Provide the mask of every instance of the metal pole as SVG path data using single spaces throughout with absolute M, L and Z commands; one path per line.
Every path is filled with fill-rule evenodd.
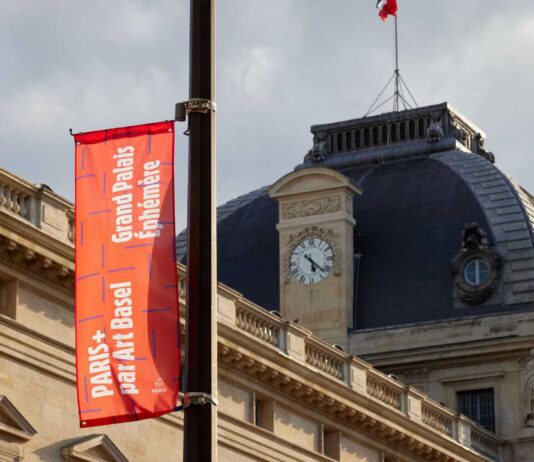
M 189 117 L 189 174 L 188 197 L 187 301 L 186 334 L 186 364 L 185 393 L 202 392 L 215 397 L 217 388 L 217 350 L 216 299 L 217 280 L 216 257 L 215 180 L 215 149 L 216 131 L 214 110 L 205 112 L 190 112 Z M 199 98 L 215 101 L 215 0 L 190 0 L 190 99 Z M 217 462 L 217 411 L 215 405 L 205 404 L 185 408 L 184 437 L 184 461 Z
M 395 90 L 394 107 L 394 111 L 399 111 L 399 72 L 398 49 L 398 37 L 397 18 L 397 14 L 395 14 L 395 57 Z

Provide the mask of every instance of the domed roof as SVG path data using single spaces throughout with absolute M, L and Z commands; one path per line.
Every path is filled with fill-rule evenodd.
M 357 222 L 354 233 L 355 262 L 354 293 L 355 329 L 366 329 L 534 308 L 534 198 L 505 176 L 491 161 L 493 156 L 483 149 L 483 133 L 446 104 L 351 121 L 313 127 L 315 145 L 299 168 L 317 166 L 333 168 L 347 176 L 363 188 L 363 194 L 354 199 L 354 216 Z M 278 204 L 269 197 L 265 187 L 229 202 L 218 209 L 218 279 L 270 311 L 279 309 L 279 273 Z M 462 248 L 462 233 L 466 225 L 474 223 L 486 234 L 488 243 L 502 262 L 492 296 L 475 305 L 459 302 L 453 283 L 452 261 Z M 185 259 L 185 232 L 178 237 L 179 259 Z M 392 131 L 406 130 L 406 139 L 392 142 Z M 383 144 L 373 127 L 378 127 L 378 135 L 387 127 Z M 438 138 L 429 141 L 433 122 Z M 409 132 L 412 119 L 415 127 L 414 133 Z M 459 125 L 464 130 L 463 134 L 454 131 Z M 424 131 L 418 130 L 422 119 Z

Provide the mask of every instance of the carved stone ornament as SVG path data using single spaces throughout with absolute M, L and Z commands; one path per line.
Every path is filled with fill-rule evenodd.
M 467 138 L 467 129 L 464 125 L 459 119 L 449 112 L 448 117 L 449 122 L 448 127 L 448 133 L 454 137 L 457 140 L 464 144 Z
M 495 288 L 498 277 L 501 260 L 494 248 L 490 247 L 486 232 L 475 223 L 470 223 L 465 225 L 462 235 L 462 247 L 459 253 L 455 255 L 452 261 L 452 271 L 456 290 L 461 300 L 467 304 L 471 305 L 480 304 L 489 298 Z M 466 280 L 465 274 L 467 265 L 476 260 L 480 260 L 488 266 L 489 274 L 486 279 L 479 284 L 474 284 Z
M 318 132 L 314 133 L 313 142 L 314 143 L 312 148 L 306 155 L 303 162 L 317 162 L 321 161 L 325 159 L 331 155 L 331 149 L 328 145 L 328 132 Z
M 405 383 L 414 387 L 425 393 L 427 392 L 428 385 L 429 371 L 427 368 L 417 369 L 404 372 L 404 381 Z
M 442 115 L 440 111 L 435 111 L 430 113 L 430 123 L 427 129 L 427 141 L 430 143 L 438 142 L 442 139 L 444 135 L 442 127 Z
M 276 393 L 282 392 L 284 396 L 298 405 L 311 406 L 314 410 L 361 432 L 378 441 L 383 442 L 393 448 L 397 448 L 409 454 L 409 459 L 403 457 L 403 460 L 418 460 L 441 462 L 452 462 L 458 459 L 451 457 L 449 451 L 432 442 L 432 447 L 416 433 L 407 431 L 405 427 L 397 424 L 385 417 L 380 407 L 378 413 L 368 412 L 349 400 L 340 400 L 336 395 L 328 396 L 316 383 L 308 381 L 298 374 L 287 375 L 284 370 L 277 370 L 262 358 L 258 360 L 246 350 L 219 343 L 218 348 L 219 363 L 223 372 L 232 376 L 242 376 L 249 377 Z M 378 406 L 384 406 L 384 411 L 399 413 L 401 395 L 396 387 L 390 386 L 389 381 L 381 380 L 375 375 L 366 377 L 372 377 L 367 388 L 368 395 L 376 399 Z M 440 417 L 435 418 L 423 419 L 422 424 L 444 434 Z M 497 451 L 499 443 L 494 443 L 490 450 Z M 429 413 L 425 408 L 424 412 L 428 417 Z M 480 456 L 476 460 L 483 460 Z M 396 460 L 388 458 L 392 462 Z
M 331 196 L 329 197 L 319 198 L 315 199 L 284 204 L 283 205 L 282 214 L 284 219 L 291 219 L 299 217 L 303 217 L 335 212 L 341 209 L 341 196 Z
M 476 147 L 476 153 L 483 157 L 490 162 L 494 164 L 495 162 L 495 157 L 493 153 L 485 149 L 485 140 L 480 133 L 477 133 L 475 137 Z
M 525 367 L 523 387 L 523 397 L 525 413 L 525 418 L 524 422 L 526 427 L 534 427 L 534 350 L 531 350 L 529 360 L 526 364 Z
M 333 250 L 333 274 L 337 276 L 341 275 L 341 251 L 338 236 L 330 229 L 318 228 L 320 227 L 308 227 L 297 233 L 290 235 L 285 247 L 284 264 L 284 279 L 285 283 L 289 283 L 291 281 L 290 260 L 292 254 L 297 245 L 304 239 L 313 237 L 321 239 L 327 242 Z
M 55 287 L 71 295 L 74 290 L 74 272 L 61 264 L 53 261 L 48 258 L 20 245 L 4 236 L 0 236 L 0 262 L 8 266 L 32 276 L 34 278 L 53 285 Z

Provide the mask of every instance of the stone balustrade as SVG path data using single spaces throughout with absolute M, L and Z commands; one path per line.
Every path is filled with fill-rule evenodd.
M 454 109 L 447 103 L 421 108 L 416 108 L 389 114 L 386 120 L 383 115 L 378 115 L 340 122 L 312 126 L 311 130 L 314 136 L 314 145 L 306 161 L 320 161 L 332 155 L 350 152 L 356 152 L 378 147 L 387 147 L 412 141 L 425 141 L 434 142 L 446 137 L 452 137 L 475 153 L 482 152 L 485 134 L 477 127 Z
M 405 387 L 399 383 L 395 383 L 392 379 L 380 373 L 376 370 L 372 369 L 367 372 L 366 383 L 366 387 L 368 395 L 371 396 L 396 409 L 401 409 L 401 403 L 403 392 L 405 391 Z
M 494 435 L 479 427 L 474 422 L 462 415 L 456 414 L 432 400 L 422 393 L 375 369 L 368 363 L 324 342 L 313 336 L 309 330 L 266 311 L 242 297 L 242 295 L 220 284 L 218 294 L 218 324 L 245 333 L 263 343 L 277 349 L 283 354 L 324 374 L 342 383 L 356 392 L 368 396 L 401 413 L 411 420 L 421 424 L 464 446 L 482 454 L 491 460 L 499 461 L 499 450 L 504 443 Z M 185 267 L 179 263 L 180 295 L 185 291 Z M 289 386 L 296 389 L 300 385 L 291 383 Z M 181 295 L 181 304 L 185 302 Z
M 69 244 L 74 244 L 74 217 L 73 204 L 62 198 L 45 185 L 35 185 L 19 178 L 3 169 L 0 169 L 0 211 L 19 218 L 23 222 L 42 230 L 52 237 Z
M 473 427 L 471 430 L 471 447 L 476 451 L 484 455 L 492 460 L 499 460 L 499 457 L 501 444 L 500 440 L 496 438 L 494 434 L 484 429 L 477 427 Z
M 271 315 L 254 308 L 251 304 L 238 304 L 236 307 L 236 327 L 264 342 L 277 347 L 279 343 L 279 334 L 282 328 L 276 323 L 277 319 Z
M 312 337 L 308 337 L 305 342 L 305 359 L 307 364 L 339 380 L 344 380 L 344 373 L 345 363 L 344 358 L 339 357 L 336 350 L 329 347 L 323 343 Z
M 26 188 L 19 188 L 17 184 L 5 178 L 0 178 L 0 208 L 16 215 L 24 219 L 29 219 L 31 194 Z
M 426 425 L 431 427 L 439 432 L 449 436 L 453 435 L 454 414 L 448 410 L 441 407 L 432 402 L 422 402 L 422 422 Z

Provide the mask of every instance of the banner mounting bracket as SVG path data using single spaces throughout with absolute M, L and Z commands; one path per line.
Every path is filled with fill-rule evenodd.
M 216 103 L 212 100 L 201 98 L 191 98 L 193 99 L 184 102 L 176 103 L 175 108 L 175 120 L 181 122 L 185 122 L 188 115 L 194 112 L 207 114 L 209 111 L 216 112 Z
M 203 392 L 190 392 L 183 395 L 183 404 L 174 408 L 174 412 L 181 411 L 188 407 L 193 406 L 210 404 L 218 407 L 218 400 L 211 395 Z

